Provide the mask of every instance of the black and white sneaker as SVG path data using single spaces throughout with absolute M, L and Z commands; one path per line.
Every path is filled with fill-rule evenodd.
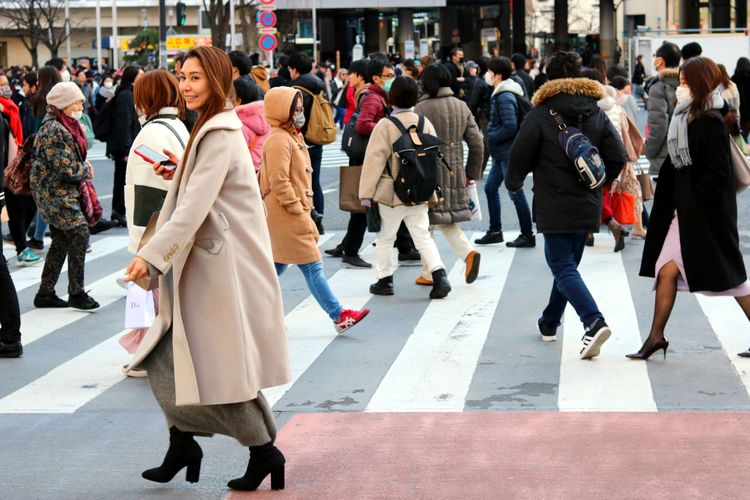
M 538 328 L 544 342 L 549 342 L 556 341 L 556 334 L 557 328 L 545 323 L 539 322 L 538 324 Z
M 601 346 L 607 341 L 611 334 L 611 331 L 605 322 L 603 318 L 599 318 L 588 327 L 582 339 L 583 343 L 583 347 L 580 352 L 580 359 L 590 359 L 600 355 Z

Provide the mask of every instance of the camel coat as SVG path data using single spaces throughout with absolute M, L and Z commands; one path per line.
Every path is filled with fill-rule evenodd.
M 173 332 L 175 392 L 177 405 L 214 405 L 248 401 L 256 398 L 259 390 L 290 382 L 290 376 L 281 292 L 272 259 L 270 242 L 261 198 L 250 155 L 242 133 L 242 124 L 229 103 L 227 108 L 207 121 L 197 134 L 184 162 L 177 170 L 160 214 L 154 236 L 137 253 L 159 272 L 160 312 L 134 356 L 131 367 L 135 368 L 147 357 L 171 327 Z
M 317 245 L 319 234 L 317 228 L 310 215 L 312 208 L 312 165 L 303 136 L 295 128 L 291 121 L 293 103 L 300 91 L 286 87 L 279 87 L 270 90 L 264 99 L 266 119 L 272 128 L 264 143 L 262 166 L 260 173 L 260 185 L 268 213 L 267 220 L 275 262 L 286 264 L 305 264 L 321 260 L 321 255 Z

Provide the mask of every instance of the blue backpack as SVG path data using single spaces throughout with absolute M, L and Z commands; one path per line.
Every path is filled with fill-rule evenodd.
M 597 148 L 593 145 L 589 139 L 580 129 L 573 127 L 568 127 L 558 112 L 551 108 L 549 112 L 557 124 L 559 131 L 558 140 L 561 147 L 572 162 L 580 181 L 587 189 L 594 191 L 601 187 L 606 181 L 605 166 Z

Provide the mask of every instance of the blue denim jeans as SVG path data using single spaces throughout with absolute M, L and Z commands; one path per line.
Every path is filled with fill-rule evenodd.
M 323 265 L 322 261 L 316 261 L 310 263 L 298 265 L 304 276 L 309 290 L 321 307 L 329 316 L 333 321 L 337 321 L 343 311 L 343 308 L 336 297 L 331 290 L 323 272 Z M 279 276 L 288 269 L 289 265 L 285 264 L 275 263 L 277 275 Z
M 489 230 L 493 232 L 498 232 L 502 230 L 501 209 L 501 205 L 499 191 L 500 187 L 504 180 L 508 169 L 508 160 L 493 160 L 492 166 L 485 182 L 484 188 L 487 199 L 490 222 L 490 226 Z M 528 203 L 523 190 L 514 193 L 508 190 L 509 195 L 515 207 L 519 221 L 521 234 L 528 236 L 532 236 L 532 219 Z
M 560 326 L 567 302 L 573 306 L 584 326 L 588 326 L 596 320 L 603 317 L 577 269 L 583 254 L 587 233 L 580 233 L 552 234 L 544 233 L 545 247 L 545 258 L 554 278 L 553 286 L 548 304 L 538 322 L 554 327 Z
M 37 209 L 35 226 L 34 239 L 40 241 L 44 241 L 44 236 L 48 229 L 48 225 L 43 219 L 41 213 Z

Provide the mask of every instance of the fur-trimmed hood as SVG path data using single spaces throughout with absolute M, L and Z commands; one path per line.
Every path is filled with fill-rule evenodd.
M 659 72 L 658 77 L 660 80 L 664 80 L 668 78 L 673 78 L 679 80 L 679 68 L 667 68 Z
M 584 96 L 590 97 L 597 101 L 605 97 L 606 94 L 601 84 L 593 80 L 585 78 L 566 78 L 564 79 L 557 79 L 549 81 L 537 90 L 533 97 L 532 104 L 536 106 L 558 95 L 562 94 Z
M 535 106 L 543 105 L 556 109 L 562 116 L 572 119 L 578 117 L 585 118 L 599 111 L 597 103 L 607 95 L 601 84 L 596 81 L 584 78 L 574 78 L 570 79 L 556 79 L 545 84 L 534 94 L 532 102 Z

